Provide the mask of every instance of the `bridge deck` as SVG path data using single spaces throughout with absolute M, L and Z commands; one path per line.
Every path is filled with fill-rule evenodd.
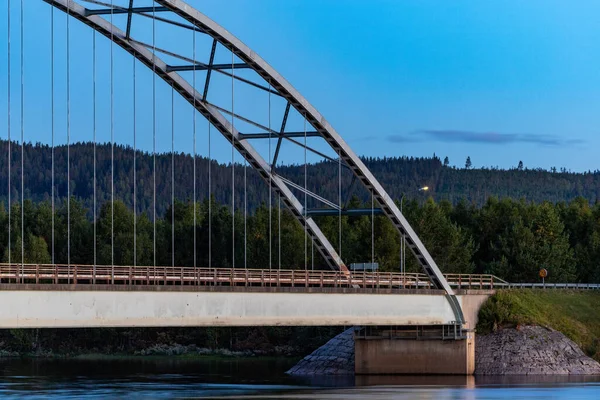
M 359 287 L 363 289 L 435 289 L 425 274 L 413 273 L 371 272 L 352 272 L 348 275 L 338 271 L 311 270 L 247 269 L 201 268 L 161 266 L 130 266 L 35 264 L 0 264 L 0 283 L 39 284 L 67 284 L 78 285 L 105 284 L 118 285 L 207 286 L 262 287 L 347 288 Z M 493 275 L 455 274 L 445 274 L 446 278 L 452 287 L 460 289 L 494 289 L 507 284 Z

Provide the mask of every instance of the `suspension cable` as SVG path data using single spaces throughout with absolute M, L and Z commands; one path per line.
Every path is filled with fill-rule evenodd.
M 153 107 L 153 265 L 156 270 L 156 67 L 154 62 L 153 65 L 152 97 Z M 156 55 L 156 48 L 155 44 L 156 34 L 156 4 L 153 0 L 152 25 L 152 44 L 153 60 Z
M 282 260 L 282 256 L 281 258 L 282 252 L 281 231 L 281 196 L 279 193 L 278 200 L 278 242 L 279 246 L 278 253 L 278 266 L 279 270 L 281 270 Z
M 171 90 L 171 125 L 172 147 L 172 153 L 171 180 L 171 191 L 172 196 L 171 214 L 172 224 L 171 231 L 172 237 L 171 250 L 172 266 L 174 269 L 175 261 L 175 197 L 175 188 L 174 171 L 175 167 L 174 146 L 174 88 L 172 85 Z
M 212 267 L 212 192 L 211 169 L 212 162 L 211 155 L 211 123 L 208 119 L 208 201 L 208 224 L 209 228 L 208 243 L 208 256 L 209 272 Z
M 94 229 L 93 259 L 93 283 L 96 283 L 97 252 L 97 222 L 98 224 L 97 215 L 97 187 L 96 164 L 97 156 L 96 152 L 97 150 L 96 146 L 97 140 L 96 136 L 97 134 L 97 122 L 96 99 L 96 33 L 95 29 L 93 32 L 93 85 L 93 207 Z
M 71 259 L 70 255 L 71 251 L 70 246 L 70 175 L 70 3 L 67 3 L 66 35 L 66 87 L 67 109 L 67 247 L 68 281 L 70 284 L 70 267 Z
M 20 41 L 21 45 L 20 64 L 21 71 L 20 75 L 21 81 L 20 87 L 21 93 L 21 135 L 21 262 L 22 274 L 24 274 L 24 243 L 25 239 L 24 234 L 24 103 L 24 36 L 24 29 L 23 25 L 24 21 L 24 13 L 23 0 L 21 0 L 20 15 Z M 20 279 L 24 280 L 23 275 Z
M 110 16 L 111 32 L 110 55 L 110 125 L 111 147 L 111 284 L 114 284 L 114 61 L 113 48 L 114 38 L 113 27 L 114 29 L 113 21 L 114 11 L 113 4 L 113 0 L 111 0 L 111 11 Z
M 314 239 L 313 241 L 311 237 L 311 270 L 314 271 Z
M 247 213 L 247 162 L 244 158 L 244 186 L 244 268 L 247 269 Z
M 232 72 L 231 95 L 231 107 L 232 111 L 231 120 L 231 129 L 232 133 L 231 140 L 231 151 L 232 187 L 232 268 L 235 268 L 235 170 L 234 155 L 235 150 L 233 134 L 234 130 L 234 80 L 233 76 L 235 75 L 234 64 L 234 54 L 232 48 L 231 55 Z
M 193 116 L 193 187 L 193 231 L 194 229 L 193 238 L 193 264 L 195 272 L 197 267 L 197 227 L 196 204 L 196 32 L 192 30 L 193 42 L 193 79 L 194 101 L 192 110 Z
M 55 187 L 54 158 L 55 146 L 54 141 L 55 131 L 55 127 L 54 108 L 55 110 L 54 95 L 55 90 L 54 83 L 54 11 L 54 7 L 50 7 L 51 13 L 51 30 L 50 34 L 51 48 L 51 64 L 50 68 L 51 82 L 51 182 L 52 186 L 51 191 L 51 207 L 52 211 L 51 222 L 51 245 L 52 257 L 51 255 L 52 264 L 55 264 L 55 200 L 54 195 Z
M 374 192 L 372 188 L 371 191 L 371 258 L 373 266 L 374 264 L 374 258 L 375 260 L 374 253 Z
M 11 264 L 11 252 L 12 248 L 11 233 L 12 228 L 11 205 L 11 180 L 12 176 L 11 171 L 11 99 L 11 9 L 10 0 L 7 0 L 7 122 L 8 144 L 8 263 Z
M 269 175 L 269 272 L 272 268 L 272 183 L 272 175 L 274 171 L 274 166 L 272 162 L 272 145 L 271 116 L 271 83 L 269 78 L 268 107 L 268 123 L 269 131 L 268 129 L 269 139 L 268 149 L 269 155 L 269 161 L 271 164 L 271 169 Z
M 339 248 L 339 256 L 341 260 L 342 254 L 342 210 L 343 206 L 342 201 L 341 176 L 341 149 L 339 150 L 338 167 L 338 198 L 339 202 L 338 219 L 338 227 L 339 233 L 338 231 L 339 238 L 338 236 Z
M 308 268 L 307 261 L 308 263 L 307 246 L 307 219 L 307 160 L 307 145 L 306 122 L 306 115 L 304 115 L 304 190 L 304 232 L 305 230 L 304 240 L 305 272 Z
M 137 145 L 136 141 L 137 137 L 136 108 L 137 104 L 136 89 L 136 59 L 137 58 L 133 57 L 133 138 L 133 201 L 133 217 L 134 233 L 133 242 L 134 246 L 133 255 L 133 261 L 134 267 L 137 266 L 137 200 L 136 202 L 137 194 L 136 173 L 137 149 Z

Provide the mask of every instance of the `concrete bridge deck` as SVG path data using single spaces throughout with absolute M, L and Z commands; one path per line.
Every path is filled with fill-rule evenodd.
M 242 326 L 265 325 L 277 326 L 326 325 L 445 325 L 454 323 L 455 317 L 443 291 L 418 289 L 377 289 L 369 293 L 360 289 L 344 288 L 249 287 L 242 291 L 238 288 L 225 286 L 158 286 L 35 284 L 2 284 L 0 290 L 0 328 L 116 327 L 209 326 Z M 481 303 L 492 291 L 462 291 L 458 297 L 467 319 L 472 320 L 469 310 Z

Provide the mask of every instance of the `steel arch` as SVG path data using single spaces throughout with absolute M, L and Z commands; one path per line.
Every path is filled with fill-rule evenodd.
M 452 290 L 431 256 L 417 235 L 388 194 L 360 159 L 321 114 L 275 70 L 247 46 L 225 29 L 191 6 L 180 0 L 153 0 L 165 10 L 169 10 L 185 20 L 202 32 L 207 34 L 231 51 L 264 79 L 302 115 L 306 117 L 307 121 L 341 158 L 353 173 L 374 196 L 383 211 L 401 234 L 406 235 L 406 242 L 435 287 L 444 290 L 455 313 L 457 323 L 464 323 L 461 307 Z M 261 176 L 281 197 L 295 217 L 307 230 L 318 249 L 330 266 L 349 273 L 342 260 L 313 219 L 304 213 L 304 208 L 281 177 L 274 173 L 271 166 L 231 124 L 218 108 L 203 100 L 203 95 L 190 85 L 185 79 L 147 48 L 129 37 L 129 32 L 124 32 L 102 17 L 73 0 L 43 0 L 89 26 L 113 41 L 148 67 L 170 85 L 214 125 Z

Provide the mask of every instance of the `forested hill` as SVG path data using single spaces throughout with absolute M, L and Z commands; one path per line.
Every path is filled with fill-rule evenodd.
M 463 198 L 476 205 L 482 205 L 490 195 L 501 198 L 508 197 L 536 202 L 548 201 L 553 202 L 568 201 L 580 195 L 592 203 L 600 200 L 600 172 L 577 173 L 521 168 L 507 170 L 493 169 L 467 169 L 444 166 L 439 158 L 403 158 L 365 158 L 364 161 L 391 196 L 398 200 L 404 191 L 408 197 L 425 196 L 416 190 L 423 186 L 430 186 L 427 195 L 437 200 L 445 199 L 455 203 Z M 25 197 L 37 201 L 49 199 L 51 195 L 51 148 L 45 145 L 26 145 L 24 150 L 25 158 Z M 94 167 L 93 146 L 90 142 L 71 145 L 70 152 L 71 193 L 89 207 L 93 201 L 93 179 Z M 114 150 L 114 180 L 115 198 L 123 201 L 130 206 L 133 202 L 133 149 L 117 145 Z M 338 200 L 338 163 L 323 162 L 308 166 L 308 184 L 310 189 L 333 201 Z M 150 210 L 153 200 L 153 156 L 139 151 L 136 158 L 137 210 Z M 175 198 L 181 200 L 190 200 L 193 196 L 193 158 L 187 154 L 174 154 Z M 168 153 L 156 156 L 156 169 L 157 211 L 163 213 L 171 203 L 171 174 L 172 156 Z M 111 145 L 103 144 L 96 147 L 97 200 L 100 204 L 111 197 Z M 212 192 L 220 204 L 231 203 L 231 166 L 211 161 Z M 247 172 L 247 188 L 248 208 L 253 209 L 262 202 L 268 202 L 268 188 L 249 166 Z M 67 192 L 66 146 L 55 148 L 55 181 L 57 198 L 63 198 Z M 21 167 L 21 147 L 13 143 L 11 155 L 11 197 L 16 200 L 20 198 Z M 196 162 L 196 188 L 198 201 L 204 199 L 208 193 L 208 159 L 197 157 Z M 0 199 L 6 201 L 8 168 L 7 141 L 0 141 Z M 279 173 L 301 185 L 304 181 L 304 166 L 287 166 L 279 168 Z M 235 165 L 237 203 L 242 207 L 243 195 L 243 167 Z M 343 199 L 347 198 L 351 180 L 350 172 L 343 168 Z M 355 183 L 351 192 L 366 201 L 370 195 Z

